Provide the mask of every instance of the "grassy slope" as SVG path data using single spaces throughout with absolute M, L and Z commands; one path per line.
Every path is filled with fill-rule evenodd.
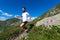
M 30 32 L 29 31 L 29 36 L 27 40 L 60 40 L 60 28 L 56 27 L 58 26 L 51 25 L 53 26 L 51 30 L 48 29 L 43 26 L 45 25 L 42 25 L 38 27 L 38 28 L 34 26 Z M 53 16 L 48 14 L 49 11 L 48 11 L 45 13 L 41 16 L 36 19 L 32 22 L 34 24 L 38 21 L 46 17 L 47 14 L 48 16 L 47 17 Z M 59 4 L 55 7 L 58 8 L 60 9 L 60 4 Z M 56 14 L 55 13 L 55 15 L 56 15 Z M 59 27 L 60 27 L 60 26 L 59 25 Z
M 0 25 L 4 25 L 2 26 L 0 26 L 0 40 L 7 40 L 11 37 L 15 37 L 19 32 L 20 30 L 19 23 L 20 25 L 19 21 L 21 20 L 14 18 L 10 19 L 9 19 L 3 22 L 4 21 L 0 21 Z M 18 22 L 19 24 L 18 25 L 14 22 Z M 10 25 L 11 24 L 12 24 L 14 25 Z M 8 23 L 9 23 L 9 24 L 8 25 Z M 14 23 L 15 23 L 16 24 L 14 24 Z M 15 27 L 15 25 L 16 25 L 16 26 Z
M 56 27 L 58 26 L 53 26 L 52 29 L 48 30 L 50 29 L 44 28 L 44 26 L 42 25 L 37 28 L 35 27 L 31 28 L 33 29 L 29 32 L 29 36 L 27 40 L 60 40 L 60 28 Z

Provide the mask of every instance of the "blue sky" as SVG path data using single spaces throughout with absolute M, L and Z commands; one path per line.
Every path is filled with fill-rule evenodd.
M 60 1 L 60 0 L 0 0 L 0 20 L 5 20 L 6 19 L 15 17 L 17 15 L 21 16 L 22 14 L 22 9 L 21 11 L 22 6 L 25 6 L 27 10 L 28 13 L 29 11 L 29 14 L 33 17 L 31 18 L 35 18 L 42 15 L 43 13 L 57 5 Z

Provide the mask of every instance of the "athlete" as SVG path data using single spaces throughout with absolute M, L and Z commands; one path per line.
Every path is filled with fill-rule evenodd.
M 28 18 L 30 17 L 29 13 L 27 12 L 25 7 L 22 7 L 22 13 L 23 11 L 22 16 L 17 16 L 17 18 L 22 18 L 22 24 L 21 22 L 20 27 L 23 29 L 21 30 L 27 31 L 27 28 L 26 30 L 25 26 L 28 22 Z M 31 21 L 31 18 L 30 19 Z

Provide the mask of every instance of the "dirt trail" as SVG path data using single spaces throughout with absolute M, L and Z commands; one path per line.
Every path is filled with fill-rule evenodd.
M 31 23 L 30 27 L 29 27 L 27 32 L 23 32 L 25 31 L 20 32 L 18 36 L 13 39 L 10 40 L 20 40 L 20 38 L 22 38 L 27 39 L 29 31 L 33 28 L 34 25 L 32 24 Z
M 25 40 L 28 36 L 28 33 L 26 32 L 21 33 L 23 34 L 19 34 L 19 36 L 18 36 L 13 40 L 20 40 L 20 38 L 25 38 Z

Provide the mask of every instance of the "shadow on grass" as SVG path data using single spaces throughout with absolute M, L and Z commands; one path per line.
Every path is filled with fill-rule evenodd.
M 34 24 L 30 24 L 30 26 L 27 31 L 27 33 L 33 28 Z

